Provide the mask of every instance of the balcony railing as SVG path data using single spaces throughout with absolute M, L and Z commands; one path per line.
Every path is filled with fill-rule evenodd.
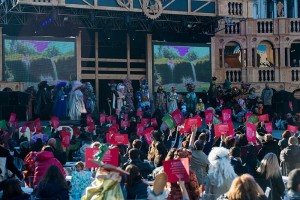
M 226 69 L 225 75 L 226 73 L 226 80 L 227 78 L 230 82 L 234 83 L 241 82 L 242 80 L 242 71 L 239 69 Z
M 274 24 L 273 20 L 257 20 L 257 33 L 264 34 L 269 34 L 274 32 Z
M 300 31 L 300 20 L 298 19 L 291 19 L 289 25 L 290 25 L 289 27 L 289 31 L 292 33 L 299 33 Z
M 275 80 L 275 70 L 265 69 L 263 70 L 258 70 L 258 78 L 259 82 L 274 82 Z

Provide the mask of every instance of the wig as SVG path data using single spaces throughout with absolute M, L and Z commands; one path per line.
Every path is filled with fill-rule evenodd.
M 216 187 L 220 187 L 224 182 L 224 180 L 229 179 L 233 180 L 237 175 L 236 174 L 231 164 L 230 165 L 229 154 L 229 150 L 223 147 L 214 147 L 211 151 L 208 156 L 208 159 L 210 163 L 208 174 L 208 178 L 209 176 L 212 184 L 218 186 Z

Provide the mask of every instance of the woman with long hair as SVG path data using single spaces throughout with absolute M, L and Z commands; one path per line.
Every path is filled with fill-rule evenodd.
M 153 161 L 156 168 L 162 166 L 162 162 L 165 158 L 167 154 L 167 150 L 165 144 L 164 146 L 163 138 L 164 136 L 162 132 L 160 131 L 156 131 L 156 130 L 152 132 L 153 137 L 153 141 L 151 145 L 149 146 L 148 159 L 149 161 Z
M 3 182 L 3 191 L 2 200 L 28 200 L 30 199 L 30 195 L 23 192 L 21 188 L 21 183 L 19 180 L 15 179 L 8 179 Z
M 267 153 L 261 161 L 260 165 L 257 169 L 257 174 L 255 178 L 258 183 L 265 192 L 268 186 L 271 190 L 271 191 L 270 195 L 267 195 L 268 199 L 275 200 L 281 200 L 281 197 L 284 195 L 285 187 L 283 182 L 279 164 L 277 156 L 273 153 Z
M 138 167 L 134 165 L 131 164 L 126 167 L 125 172 L 126 170 L 129 174 L 127 177 L 125 186 L 126 188 L 127 194 L 127 198 L 128 200 L 133 199 L 147 199 L 148 193 L 147 194 L 147 189 L 148 185 L 147 184 L 143 182 L 142 177 L 140 173 L 140 171 Z
M 64 176 L 61 172 L 61 171 L 57 166 L 53 165 L 48 168 L 48 169 L 45 175 L 39 184 L 37 195 L 38 198 L 50 198 L 58 200 L 68 200 L 69 198 L 69 188 L 66 181 Z
M 225 194 L 219 197 L 218 200 L 265 200 L 266 198 L 265 194 L 261 188 L 256 182 L 252 176 L 248 174 L 244 174 L 234 179 L 228 192 Z
M 214 147 L 208 156 L 208 159 L 210 163 L 206 182 L 206 189 L 205 194 L 208 198 L 213 200 L 220 196 L 228 191 L 234 178 L 237 176 L 231 164 L 230 165 L 229 153 L 228 149 L 227 149 L 223 147 Z

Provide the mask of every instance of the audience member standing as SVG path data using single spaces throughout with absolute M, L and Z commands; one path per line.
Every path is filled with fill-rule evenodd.
M 264 109 L 263 107 L 263 112 L 267 114 L 271 114 L 272 112 L 272 104 L 273 90 L 269 87 L 268 83 L 266 83 L 261 95 L 261 99 L 263 103 Z

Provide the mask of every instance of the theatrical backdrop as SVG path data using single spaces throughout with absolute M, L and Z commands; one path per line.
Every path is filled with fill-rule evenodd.
M 171 87 L 174 86 L 177 88 L 177 92 L 186 92 L 186 87 L 184 86 L 188 83 L 194 83 L 196 86 L 195 92 L 199 92 L 203 90 L 203 89 L 208 90 L 211 77 L 211 61 L 210 46 L 203 44 L 196 44 L 191 45 L 187 44 L 157 43 L 153 43 L 153 61 L 154 65 L 152 70 L 154 91 L 156 91 L 158 86 L 160 85 L 164 86 L 165 91 L 170 91 Z
M 59 80 L 73 80 L 77 78 L 76 55 L 76 45 L 75 39 L 62 38 L 32 37 L 28 38 L 20 37 L 14 37 L 4 36 L 3 39 L 3 72 L 3 81 L 25 82 L 25 89 L 28 86 L 37 86 L 38 83 L 42 81 L 48 81 L 48 84 L 55 83 Z

